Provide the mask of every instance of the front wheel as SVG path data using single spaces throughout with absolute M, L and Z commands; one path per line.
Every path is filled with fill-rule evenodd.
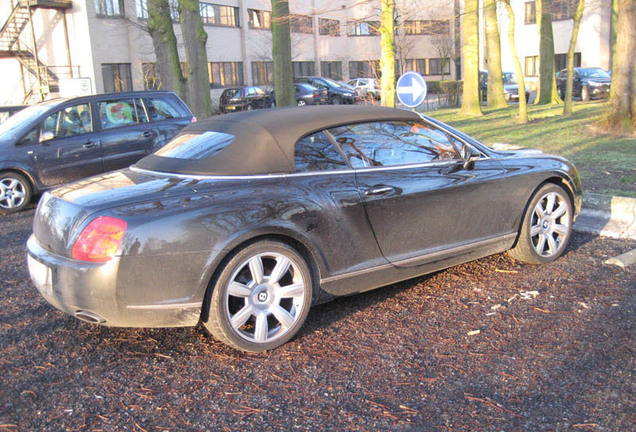
M 343 101 L 341 97 L 339 96 L 334 96 L 331 101 L 331 104 L 335 105 L 339 105 L 342 104 Z
M 204 324 L 210 333 L 220 340 L 237 349 L 252 352 L 260 352 L 276 348 L 291 339 L 298 331 L 304 322 L 309 310 L 312 296 L 312 278 L 307 264 L 302 256 L 294 249 L 283 243 L 272 241 L 260 241 L 244 248 L 234 255 L 224 266 L 214 286 L 210 300 L 208 320 Z
M 589 91 L 587 86 L 582 86 L 581 91 L 581 97 L 582 101 L 586 102 L 590 100 L 590 96 Z
M 302 107 L 307 105 L 307 102 L 303 99 L 299 99 L 297 102 L 297 106 Z
M 22 210 L 30 203 L 32 192 L 29 181 L 21 175 L 13 172 L 6 172 L 1 174 L 0 175 L 0 214 L 7 214 L 17 212 Z
M 524 216 L 516 246 L 508 252 L 511 257 L 520 261 L 532 264 L 542 264 L 550 262 L 562 255 L 570 238 L 573 218 L 572 203 L 569 196 L 563 188 L 554 184 L 546 184 L 537 191 L 531 200 Z

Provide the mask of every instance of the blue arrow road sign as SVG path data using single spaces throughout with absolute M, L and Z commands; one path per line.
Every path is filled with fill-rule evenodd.
M 410 108 L 418 107 L 425 99 L 427 92 L 427 85 L 425 79 L 417 72 L 410 71 L 401 75 L 397 82 L 396 91 L 398 98 L 402 104 Z

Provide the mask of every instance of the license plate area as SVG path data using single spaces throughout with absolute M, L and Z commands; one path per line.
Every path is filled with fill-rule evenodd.
M 52 295 L 52 273 L 51 269 L 47 266 L 41 263 L 30 255 L 28 255 L 27 259 L 28 263 L 28 267 L 31 278 L 36 287 L 43 293 L 48 295 Z

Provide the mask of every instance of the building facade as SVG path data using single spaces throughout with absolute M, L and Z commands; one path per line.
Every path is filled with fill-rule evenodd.
M 0 34 L 0 63 L 5 79 L 0 85 L 0 104 L 7 105 L 32 102 L 59 94 L 60 85 L 67 84 L 69 78 L 84 78 L 82 85 L 94 93 L 113 91 L 139 90 L 157 87 L 154 71 L 155 57 L 151 38 L 146 30 L 148 15 L 147 0 L 1 0 L 0 19 L 5 23 L 4 28 L 16 28 L 11 35 Z M 342 0 L 291 0 L 290 5 L 294 75 L 319 75 L 345 81 L 352 78 L 377 76 L 380 56 L 379 15 L 379 1 L 353 2 Z M 214 102 L 222 88 L 239 85 L 271 85 L 273 73 L 271 46 L 271 4 L 269 0 L 211 0 L 200 3 L 204 27 L 208 35 L 207 50 L 211 90 Z M 458 73 L 459 31 L 459 0 L 398 0 L 396 40 L 398 62 L 402 70 L 417 70 L 429 79 L 454 79 Z M 173 22 L 181 58 L 185 60 L 176 0 L 171 0 Z M 29 65 L 18 56 L 25 53 L 38 61 Z

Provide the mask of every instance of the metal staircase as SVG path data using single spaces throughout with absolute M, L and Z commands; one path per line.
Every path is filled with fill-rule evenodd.
M 25 88 L 24 104 L 35 100 L 42 101 L 49 93 L 59 91 L 58 78 L 54 72 L 39 59 L 37 46 L 32 28 L 31 43 L 27 44 L 23 35 L 25 28 L 31 22 L 35 9 L 52 9 L 63 10 L 72 7 L 72 1 L 68 0 L 19 0 L 14 6 L 8 18 L 0 30 L 0 58 L 15 58 L 21 66 Z M 27 79 L 24 72 L 29 74 L 33 78 Z

